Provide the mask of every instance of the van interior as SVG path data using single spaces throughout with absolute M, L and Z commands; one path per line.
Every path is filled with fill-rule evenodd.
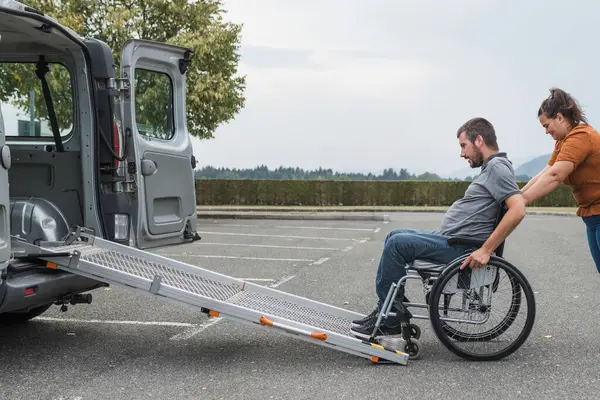
M 4 118 L 7 144 L 11 147 L 12 165 L 9 171 L 11 233 L 34 244 L 38 241 L 58 240 L 68 234 L 70 227 L 84 224 L 86 219 L 85 205 L 94 194 L 84 192 L 83 176 L 86 168 L 90 168 L 93 154 L 84 150 L 91 148 L 93 130 L 88 79 L 84 67 L 84 55 L 80 46 L 68 37 L 75 34 L 64 28 L 52 27 L 43 22 L 34 19 L 0 12 L 0 105 Z

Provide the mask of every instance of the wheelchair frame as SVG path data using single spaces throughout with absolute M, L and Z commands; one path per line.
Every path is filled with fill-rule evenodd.
M 438 338 L 452 352 L 464 358 L 478 361 L 499 360 L 513 353 L 526 341 L 533 327 L 535 319 L 535 299 L 533 290 L 526 278 L 516 267 L 506 260 L 503 256 L 505 241 L 501 243 L 491 256 L 487 266 L 501 267 L 517 279 L 517 284 L 524 292 L 527 302 L 528 316 L 523 330 L 517 339 L 508 349 L 492 355 L 470 355 L 458 349 L 453 345 L 441 326 L 440 320 L 446 320 L 453 322 L 478 323 L 468 320 L 461 320 L 441 318 L 431 315 L 431 299 L 436 290 L 440 291 L 443 289 L 436 286 L 440 280 L 447 282 L 452 278 L 453 274 L 460 274 L 459 265 L 474 251 L 483 245 L 484 241 L 462 238 L 453 238 L 448 240 L 449 245 L 465 246 L 465 253 L 448 263 L 437 263 L 419 259 L 414 261 L 406 266 L 406 275 L 397 282 L 392 283 L 377 319 L 369 341 L 376 342 L 375 335 L 384 318 L 397 316 L 395 312 L 391 311 L 397 297 L 398 291 L 401 286 L 406 286 L 406 282 L 410 279 L 417 279 L 421 281 L 425 292 L 425 303 L 402 302 L 405 308 L 423 308 L 429 311 L 428 315 L 413 315 L 412 318 L 421 319 L 429 319 Z M 420 357 L 422 350 L 422 346 L 419 340 L 421 333 L 419 327 L 409 321 L 402 322 L 402 336 L 405 342 L 402 350 L 409 354 L 409 359 L 416 359 Z M 506 212 L 506 208 L 501 205 L 496 227 Z M 486 269 L 486 265 L 474 270 L 471 272 L 477 274 Z M 496 284 L 494 279 L 494 283 L 487 283 L 487 286 Z M 483 288 L 485 284 L 477 287 Z M 521 308 L 519 303 L 516 308 Z

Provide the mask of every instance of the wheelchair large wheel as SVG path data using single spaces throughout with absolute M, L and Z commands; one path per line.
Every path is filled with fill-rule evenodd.
M 517 317 L 520 309 L 522 296 L 521 288 L 519 284 L 516 280 L 511 279 L 510 284 L 512 291 L 512 300 L 508 311 L 504 317 L 494 326 L 490 326 L 488 330 L 480 332 L 463 332 L 449 325 L 444 321 L 440 322 L 447 336 L 454 340 L 462 342 L 475 341 L 487 341 L 492 340 L 503 334 L 510 327 L 512 323 Z M 444 306 L 442 310 L 447 317 L 449 306 L 452 300 L 452 294 L 444 294 Z M 500 270 L 496 269 L 495 278 L 492 284 L 492 293 L 496 292 L 499 286 Z M 477 292 L 473 297 L 477 300 Z
M 504 259 L 492 256 L 488 265 L 478 269 L 465 268 L 462 272 L 459 268 L 466 255 L 452 262 L 439 276 L 430 295 L 430 319 L 433 329 L 440 340 L 450 351 L 466 359 L 482 361 L 499 360 L 515 352 L 527 339 L 533 327 L 535 316 L 535 301 L 533 291 L 528 281 L 520 271 Z

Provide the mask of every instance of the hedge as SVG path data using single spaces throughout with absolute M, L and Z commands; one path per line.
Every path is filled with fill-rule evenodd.
M 418 181 L 414 180 L 400 181 L 297 180 L 240 179 L 196 179 L 197 205 L 204 205 L 320 206 L 448 206 L 463 195 L 470 182 L 466 181 Z M 562 183 L 555 191 L 534 202 L 530 206 L 561 207 L 575 207 L 571 189 Z M 521 181 L 518 186 L 523 187 L 526 183 Z

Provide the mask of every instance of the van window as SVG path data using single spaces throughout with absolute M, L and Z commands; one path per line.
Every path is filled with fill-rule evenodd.
M 173 119 L 173 91 L 172 80 L 168 75 L 164 73 L 140 69 L 135 69 L 135 112 L 137 129 L 140 134 L 148 137 L 169 140 L 173 138 L 175 131 Z
M 4 114 L 6 137 L 19 137 L 19 139 L 38 138 L 42 137 L 52 139 L 53 135 L 46 101 L 43 90 L 42 82 L 36 74 L 37 64 L 32 62 L 22 62 L 16 63 L 0 62 L 0 105 Z M 71 82 L 71 76 L 67 68 L 60 64 L 54 63 L 48 63 L 48 71 L 45 76 L 49 87 L 60 133 L 64 137 L 69 135 L 73 126 L 73 94 Z

